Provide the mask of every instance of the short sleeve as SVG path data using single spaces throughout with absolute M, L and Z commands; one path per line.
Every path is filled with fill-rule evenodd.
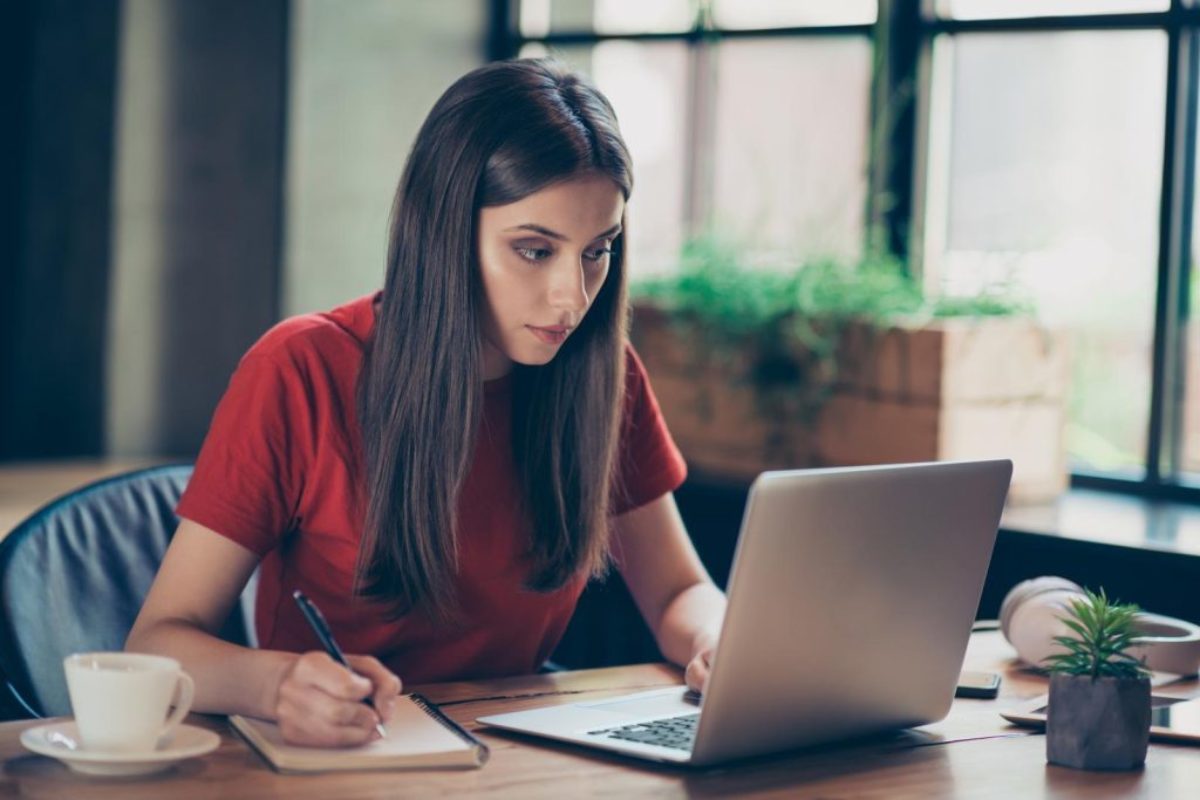
M 262 556 L 275 547 L 287 531 L 294 527 L 307 454 L 313 452 L 307 443 L 310 411 L 305 406 L 306 393 L 299 369 L 274 356 L 258 355 L 253 350 L 242 359 L 218 405 L 187 488 L 175 509 L 178 516 L 198 522 Z
M 625 513 L 646 504 L 679 487 L 687 476 L 686 464 L 667 427 L 644 367 L 632 346 L 626 346 L 625 401 L 618 458 L 619 469 L 612 507 L 614 515 Z

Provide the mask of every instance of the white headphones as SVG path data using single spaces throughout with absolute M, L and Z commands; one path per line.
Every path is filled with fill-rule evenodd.
M 1071 599 L 1083 597 L 1083 589 L 1072 581 L 1059 577 L 1045 576 L 1024 581 L 1013 588 L 1003 600 L 1000 613 L 1001 631 L 1024 662 L 1035 667 L 1044 667 L 1047 656 L 1065 651 L 1053 638 L 1071 633 L 1061 618 L 1069 612 Z M 1140 613 L 1137 618 L 1140 644 L 1129 652 L 1135 657 L 1145 659 L 1146 666 L 1152 670 L 1192 676 L 1200 670 L 1200 627 L 1184 620 L 1148 613 Z

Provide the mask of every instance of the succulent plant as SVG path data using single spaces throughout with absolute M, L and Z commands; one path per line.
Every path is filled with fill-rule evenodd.
M 1049 672 L 1081 676 L 1136 679 L 1149 674 L 1143 662 L 1127 652 L 1136 644 L 1137 635 L 1136 617 L 1140 610 L 1137 605 L 1109 601 L 1102 587 L 1098 594 L 1085 589 L 1085 597 L 1070 600 L 1070 611 L 1062 620 L 1073 634 L 1054 637 L 1067 651 L 1047 657 Z

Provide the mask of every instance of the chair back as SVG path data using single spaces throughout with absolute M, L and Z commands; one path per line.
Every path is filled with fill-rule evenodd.
M 0 541 L 0 674 L 6 691 L 24 713 L 31 717 L 69 715 L 70 707 L 62 663 L 64 657 L 73 652 L 122 650 L 179 520 L 173 511 L 191 475 L 192 465 L 170 465 L 143 469 L 95 482 L 48 503 Z M 247 609 L 252 620 L 253 588 L 251 584 L 220 635 L 230 641 L 248 645 Z

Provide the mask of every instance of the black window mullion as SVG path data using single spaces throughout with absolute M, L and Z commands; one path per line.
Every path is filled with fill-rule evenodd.
M 1172 313 L 1169 321 L 1172 340 L 1169 403 L 1172 410 L 1171 443 L 1171 476 L 1177 483 L 1181 478 L 1185 429 L 1184 420 L 1187 369 L 1186 326 L 1189 316 L 1189 285 L 1192 256 L 1196 175 L 1197 138 L 1200 133 L 1200 28 L 1190 26 L 1183 29 L 1184 57 L 1179 64 L 1187 83 L 1181 110 L 1184 116 L 1182 149 L 1184 160 L 1182 168 L 1179 223 L 1176 235 L 1178 255 L 1173 264 L 1174 273 L 1169 300 Z
M 485 56 L 487 61 L 505 60 L 516 56 L 521 46 L 521 42 L 516 15 L 519 0 L 488 0 L 488 26 L 485 44 Z
M 873 64 L 870 132 L 870 159 L 867 204 L 867 248 L 883 247 L 907 263 L 914 205 L 914 167 L 919 162 L 916 151 L 916 113 L 918 68 L 921 49 L 920 0 L 880 0 Z M 883 241 L 871 241 L 871 236 L 879 236 Z
M 1183 162 L 1181 167 L 1179 220 L 1176 232 L 1176 257 L 1171 264 L 1172 274 L 1170 282 L 1168 327 L 1170 343 L 1165 401 L 1171 411 L 1169 433 L 1169 463 L 1172 480 L 1177 482 L 1181 478 L 1184 438 L 1184 415 L 1186 396 L 1186 324 L 1188 317 L 1187 307 L 1193 235 L 1198 117 L 1200 98 L 1200 28 L 1187 27 L 1181 32 L 1182 52 L 1179 67 L 1185 82 L 1181 96 L 1182 130 L 1183 141 L 1181 147 Z
M 1163 184 L 1160 214 L 1160 238 L 1155 309 L 1155 324 L 1152 369 L 1153 379 L 1147 457 L 1147 481 L 1155 483 L 1177 480 L 1180 462 L 1183 359 L 1182 322 L 1180 302 L 1189 261 L 1191 238 L 1195 164 L 1197 52 L 1195 28 L 1175 27 L 1170 32 L 1166 120 L 1164 136 Z

